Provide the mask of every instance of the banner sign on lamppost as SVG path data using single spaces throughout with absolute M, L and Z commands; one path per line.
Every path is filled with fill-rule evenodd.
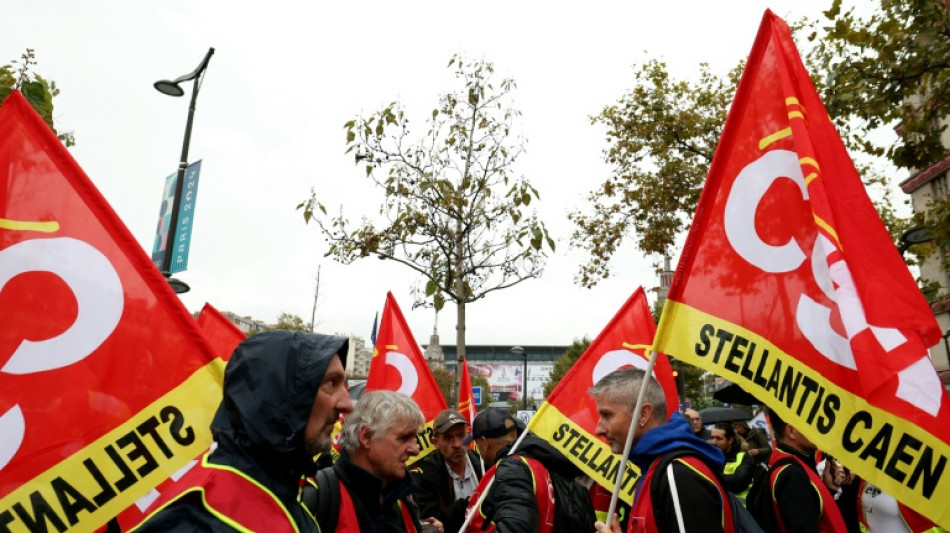
M 170 247 L 172 251 L 170 270 L 172 274 L 186 270 L 192 229 L 201 164 L 200 160 L 187 167 L 180 202 L 180 211 L 177 226 L 173 237 L 169 242 L 169 229 L 172 207 L 174 203 L 174 195 L 177 178 L 177 173 L 170 174 L 166 180 L 158 225 L 151 258 L 158 268 L 161 269 L 164 255 L 169 248 L 168 242 L 174 243 Z

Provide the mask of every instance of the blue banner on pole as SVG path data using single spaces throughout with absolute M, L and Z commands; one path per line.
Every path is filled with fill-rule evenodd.
M 185 171 L 185 178 L 179 205 L 178 223 L 174 233 L 174 237 L 170 239 L 170 231 L 169 227 L 175 188 L 177 180 L 177 173 L 167 177 L 156 235 L 153 247 L 152 260 L 161 269 L 164 254 L 171 250 L 172 256 L 170 271 L 172 274 L 186 270 L 190 246 L 190 240 L 193 226 L 198 184 L 201 166 L 200 160 L 189 165 Z

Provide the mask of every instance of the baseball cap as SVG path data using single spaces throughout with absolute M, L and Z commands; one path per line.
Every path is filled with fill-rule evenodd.
M 453 409 L 446 409 L 439 413 L 435 418 L 433 422 L 433 428 L 438 433 L 444 433 L 454 426 L 460 424 L 467 424 L 467 422 L 459 412 Z
M 496 438 L 507 434 L 516 431 L 516 424 L 514 419 L 506 410 L 499 408 L 489 408 L 477 414 L 472 425 L 472 434 L 465 439 L 464 443 L 467 444 L 476 438 L 484 437 L 489 438 Z M 514 423 L 510 426 L 506 426 L 505 421 L 510 420 Z

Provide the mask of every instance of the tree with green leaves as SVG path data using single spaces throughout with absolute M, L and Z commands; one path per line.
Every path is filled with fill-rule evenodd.
M 297 315 L 285 312 L 282 312 L 279 316 L 276 324 L 264 327 L 264 331 L 279 330 L 289 330 L 304 331 L 308 332 L 312 331 L 311 324 L 307 322 Z
M 381 223 L 365 219 L 355 224 L 342 213 L 329 217 L 323 204 L 327 199 L 314 190 L 310 199 L 298 205 L 306 221 L 315 221 L 330 245 L 326 255 L 345 264 L 370 255 L 399 264 L 417 273 L 424 281 L 424 289 L 415 287 L 416 303 L 440 309 L 450 300 L 457 308 L 457 344 L 459 361 L 465 356 L 465 306 L 495 291 L 511 287 L 543 273 L 547 250 L 554 251 L 554 242 L 543 223 L 528 209 L 539 193 L 524 177 L 517 174 L 516 162 L 524 150 L 524 141 L 515 130 L 519 113 L 510 102 L 516 83 L 511 79 L 495 80 L 493 63 L 483 60 L 469 60 L 458 55 L 448 62 L 461 86 L 439 97 L 439 103 L 426 120 L 428 130 L 419 138 L 412 137 L 405 109 L 395 102 L 368 116 L 361 116 L 345 124 L 347 150 L 372 182 L 386 196 L 380 207 Z
M 945 157 L 948 150 L 936 143 L 945 126 L 935 117 L 946 117 L 950 103 L 946 85 L 950 40 L 947 10 L 942 0 L 881 1 L 881 8 L 867 21 L 841 8 L 841 0 L 835 0 L 825 15 L 830 26 L 798 24 L 800 34 L 816 43 L 804 59 L 820 93 L 854 158 L 865 183 L 879 191 L 883 199 L 877 203 L 878 211 L 895 238 L 909 225 L 895 213 L 886 171 L 890 164 L 905 168 L 925 168 L 931 161 Z M 625 240 L 635 235 L 637 248 L 649 254 L 668 255 L 677 236 L 687 230 L 742 70 L 742 63 L 725 75 L 716 75 L 703 63 L 695 82 L 673 79 L 662 61 L 650 60 L 636 70 L 633 88 L 591 120 L 606 127 L 608 144 L 603 156 L 614 172 L 588 196 L 591 212 L 576 210 L 569 215 L 575 225 L 571 244 L 586 251 L 588 258 L 576 277 L 579 284 L 589 288 L 610 274 L 609 260 Z M 904 135 L 890 147 L 875 146 L 868 133 L 882 126 L 891 126 L 903 119 Z M 930 94 L 928 103 L 916 111 L 907 105 L 915 94 Z
M 587 349 L 592 341 L 586 336 L 580 340 L 575 339 L 565 352 L 556 361 L 549 375 L 548 381 L 544 385 L 544 395 L 546 399 L 570 369 Z
M 53 100 L 60 92 L 54 81 L 49 81 L 33 71 L 36 64 L 35 51 L 28 47 L 19 60 L 14 60 L 9 64 L 0 66 L 0 103 L 2 103 L 13 90 L 19 90 L 25 98 L 64 144 L 68 147 L 75 145 L 75 139 L 72 132 L 58 133 L 54 125 L 53 114 L 54 107 Z

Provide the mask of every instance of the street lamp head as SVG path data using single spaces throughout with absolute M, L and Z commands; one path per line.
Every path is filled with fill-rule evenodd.
M 163 273 L 168 283 L 176 294 L 182 294 L 186 293 L 190 291 L 190 286 L 186 283 L 176 278 L 172 277 L 167 273 Z
M 179 97 L 184 95 L 184 90 L 182 89 L 177 81 L 164 80 L 160 80 L 154 83 L 155 89 L 162 93 L 170 96 Z
M 214 48 L 210 48 L 203 60 L 195 70 L 174 80 L 159 80 L 152 85 L 160 92 L 170 96 L 179 97 L 184 95 L 184 90 L 181 88 L 180 83 L 198 78 L 207 67 L 209 61 L 214 52 Z
M 934 240 L 929 228 L 918 225 L 910 228 L 903 232 L 900 238 L 901 244 L 898 249 L 902 256 L 911 245 L 926 243 Z
M 510 352 L 516 355 L 523 356 L 528 352 L 522 347 L 520 346 L 515 346 L 510 349 Z

